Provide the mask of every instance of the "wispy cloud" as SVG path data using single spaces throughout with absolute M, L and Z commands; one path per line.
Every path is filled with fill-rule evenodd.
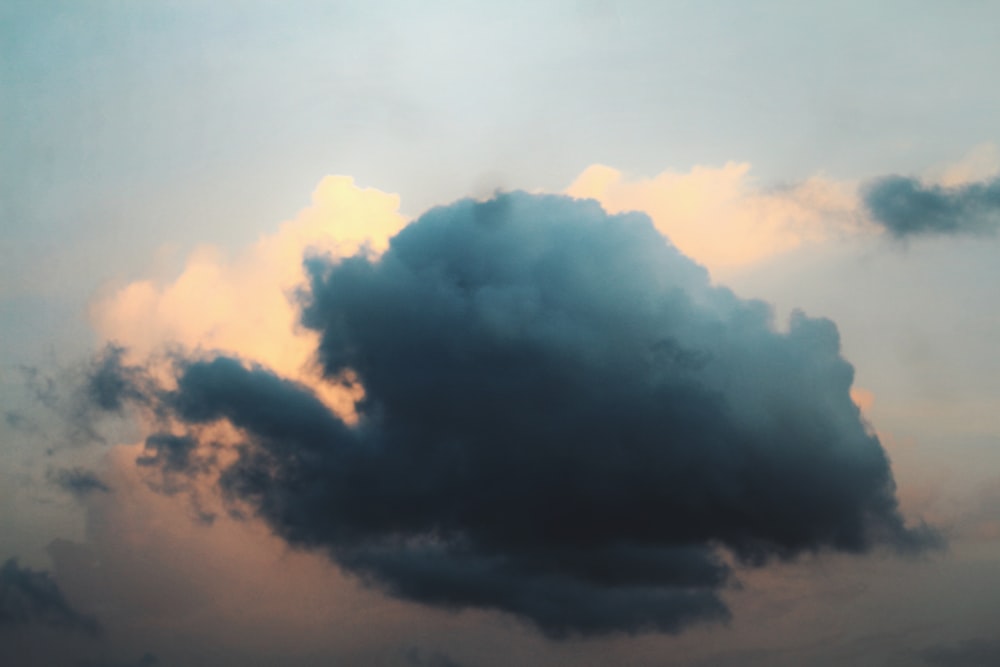
M 610 213 L 641 211 L 650 216 L 658 230 L 690 258 L 704 265 L 715 275 L 763 261 L 806 244 L 820 242 L 857 230 L 857 198 L 852 185 L 818 177 L 783 187 L 760 188 L 752 182 L 749 164 L 730 162 L 720 167 L 698 166 L 687 172 L 665 171 L 651 178 L 634 178 L 605 165 L 591 165 L 565 190 L 570 196 L 596 199 Z
M 81 497 L 97 492 L 104 493 L 111 493 L 111 488 L 95 473 L 80 467 L 75 467 L 68 469 L 57 469 L 49 471 L 49 479 L 62 489 L 75 495 Z
M 956 643 L 936 645 L 925 649 L 920 653 L 926 664 L 938 667 L 992 667 L 1000 663 L 1000 640 L 993 638 L 977 638 Z
M 0 631 L 14 627 L 34 624 L 97 635 L 100 631 L 100 626 L 96 619 L 78 611 L 68 602 L 60 588 L 47 572 L 34 570 L 19 565 L 16 559 L 8 559 L 0 568 Z

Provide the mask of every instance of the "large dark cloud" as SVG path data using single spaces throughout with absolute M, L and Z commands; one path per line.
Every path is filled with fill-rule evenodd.
M 67 600 L 60 588 L 47 572 L 21 567 L 15 559 L 8 559 L 0 568 L 0 631 L 14 627 L 34 624 L 97 635 L 101 631 L 97 620 L 74 609 Z
M 868 184 L 863 190 L 863 200 L 873 219 L 898 238 L 926 235 L 955 235 L 959 234 L 978 235 L 995 232 L 1000 224 L 1000 179 L 954 187 L 924 184 L 915 179 L 901 176 L 888 176 Z
M 840 355 L 837 329 L 830 321 L 794 314 L 787 332 L 775 331 L 768 306 L 711 285 L 706 272 L 672 247 L 642 215 L 607 216 L 595 202 L 517 193 L 432 210 L 398 234 L 382 258 L 309 259 L 310 285 L 302 292 L 303 323 L 320 334 L 319 361 L 330 382 L 353 370 L 366 389 L 357 426 L 340 421 L 308 388 L 231 357 L 191 360 L 178 364 L 176 389 L 160 393 L 160 407 L 192 427 L 227 419 L 246 436 L 235 462 L 221 471 L 221 485 L 230 496 L 247 503 L 288 543 L 325 550 L 342 566 L 396 596 L 442 607 L 499 609 L 529 620 L 550 636 L 679 629 L 692 622 L 727 618 L 720 591 L 732 579 L 723 551 L 750 565 L 827 549 L 858 553 L 881 543 L 903 549 L 923 546 L 931 536 L 902 525 L 887 457 L 848 396 L 854 370 Z M 105 384 L 130 392 L 139 383 L 134 381 Z

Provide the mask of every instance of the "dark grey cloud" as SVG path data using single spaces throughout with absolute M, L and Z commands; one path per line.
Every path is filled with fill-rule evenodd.
M 102 431 L 108 424 L 107 416 L 123 417 L 125 405 L 141 404 L 155 409 L 156 386 L 144 367 L 125 364 L 124 348 L 111 343 L 86 363 L 67 366 L 51 366 L 47 368 L 24 365 L 17 367 L 23 378 L 23 386 L 26 396 L 50 413 L 47 418 L 22 411 L 7 411 L 4 416 L 7 425 L 22 432 L 43 438 L 54 445 L 54 450 L 67 445 L 78 446 L 106 442 Z
M 169 433 L 158 433 L 150 436 L 145 440 L 144 449 L 145 453 L 136 459 L 137 464 L 144 466 L 155 466 L 168 473 L 185 473 L 192 474 L 198 472 L 200 468 L 200 463 L 195 454 L 198 444 L 197 440 L 189 436 L 176 435 Z
M 594 202 L 513 192 L 483 203 L 464 201 L 430 211 L 397 235 L 382 258 L 309 259 L 310 284 L 302 293 L 303 323 L 320 334 L 319 362 L 331 383 L 351 369 L 366 387 L 358 425 L 348 425 L 328 410 L 310 389 L 253 364 L 223 356 L 178 362 L 176 390 L 158 392 L 157 406 L 193 428 L 226 419 L 245 435 L 236 460 L 221 470 L 220 484 L 229 497 L 247 504 L 290 544 L 324 550 L 341 566 L 397 597 L 446 608 L 495 608 L 531 622 L 549 636 L 679 630 L 692 623 L 728 618 L 719 592 L 733 580 L 724 552 L 751 566 L 824 549 L 860 553 L 882 544 L 908 551 L 934 542 L 931 531 L 904 527 L 886 454 L 849 397 L 854 369 L 841 357 L 834 323 L 795 313 L 786 333 L 774 330 L 769 307 L 710 284 L 707 273 L 672 247 L 642 214 L 609 216 Z
M 954 187 L 924 184 L 913 178 L 892 175 L 870 182 L 862 191 L 863 200 L 873 219 L 896 238 L 926 235 L 978 235 L 995 233 L 1000 223 L 1000 179 Z
M 195 437 L 164 432 L 154 434 L 146 438 L 144 445 L 144 453 L 136 458 L 136 464 L 159 472 L 159 478 L 147 479 L 147 483 L 153 490 L 167 494 L 188 492 L 192 517 L 202 524 L 211 525 L 216 519 L 215 513 L 206 509 L 195 485 L 191 484 L 191 478 L 211 471 L 215 460 L 215 446 L 210 443 L 200 443 Z
M 125 348 L 109 343 L 91 363 L 86 372 L 85 390 L 90 401 L 102 410 L 120 412 L 128 401 L 145 401 L 149 390 L 151 381 L 140 367 L 126 365 L 123 360 Z
M 64 490 L 78 496 L 85 496 L 97 492 L 107 493 L 111 491 L 110 487 L 93 472 L 79 467 L 51 470 L 48 475 L 51 481 Z
M 34 570 L 20 566 L 16 559 L 8 559 L 0 568 L 0 632 L 17 626 L 38 625 L 80 632 L 91 635 L 99 635 L 100 627 L 96 619 L 80 612 L 72 607 L 57 584 L 47 572 Z
M 1000 639 L 988 639 L 976 638 L 953 644 L 944 644 L 927 648 L 922 651 L 921 656 L 926 664 L 942 667 L 994 667 L 1000 664 Z

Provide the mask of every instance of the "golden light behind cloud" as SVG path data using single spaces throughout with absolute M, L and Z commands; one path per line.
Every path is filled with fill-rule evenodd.
M 209 245 L 193 250 L 179 276 L 167 282 L 144 280 L 129 283 L 93 305 L 90 319 L 101 338 L 126 346 L 133 360 L 145 359 L 166 347 L 179 345 L 194 350 L 225 352 L 262 363 L 282 375 L 311 385 L 329 406 L 347 420 L 355 419 L 353 404 L 364 392 L 350 377 L 342 387 L 319 381 L 311 360 L 316 347 L 315 333 L 300 327 L 292 293 L 303 281 L 302 258 L 310 253 L 346 257 L 363 251 L 376 255 L 387 249 L 389 239 L 407 222 L 399 212 L 399 197 L 375 189 L 358 187 L 349 176 L 326 176 L 315 189 L 311 205 L 270 235 L 265 236 L 244 251 L 232 257 Z
M 665 171 L 651 178 L 631 178 L 608 166 L 597 164 L 588 167 L 565 191 L 575 198 L 594 198 L 610 213 L 640 211 L 649 215 L 659 231 L 669 238 L 682 252 L 707 267 L 716 278 L 727 272 L 790 250 L 808 242 L 823 241 L 843 229 L 843 221 L 853 219 L 857 204 L 853 190 L 847 185 L 816 177 L 790 187 L 768 191 L 757 190 L 748 178 L 750 164 L 729 162 L 721 167 L 696 166 L 688 173 Z

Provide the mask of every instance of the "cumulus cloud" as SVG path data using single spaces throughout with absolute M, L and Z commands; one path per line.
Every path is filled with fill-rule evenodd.
M 230 498 L 246 504 L 289 544 L 324 550 L 341 566 L 395 596 L 440 607 L 497 609 L 532 622 L 549 636 L 680 629 L 691 623 L 728 617 L 719 593 L 733 578 L 721 549 L 748 565 L 828 549 L 859 553 L 882 543 L 906 550 L 929 544 L 933 535 L 903 526 L 886 455 L 850 397 L 854 369 L 840 356 L 837 330 L 831 322 L 794 314 L 787 332 L 776 332 L 767 306 L 710 285 L 707 272 L 676 250 L 642 214 L 608 216 L 596 202 L 516 193 L 434 209 L 398 233 L 382 254 L 314 255 L 307 262 L 309 285 L 300 292 L 302 322 L 315 336 L 321 373 L 332 386 L 354 377 L 363 390 L 349 415 L 332 409 L 314 384 L 233 355 L 200 353 L 178 360 L 162 389 L 144 395 L 193 437 L 212 424 L 227 422 L 240 433 L 234 456 L 220 465 L 219 484 Z M 191 448 L 164 444 L 154 446 L 148 462 L 182 471 Z
M 0 632 L 17 626 L 39 625 L 96 635 L 100 633 L 100 626 L 95 618 L 78 611 L 69 603 L 60 588 L 47 572 L 33 570 L 19 565 L 16 559 L 8 559 L 0 568 Z
M 687 172 L 665 171 L 651 178 L 633 178 L 605 165 L 590 165 L 565 192 L 574 197 L 596 199 L 610 213 L 641 211 L 650 216 L 658 230 L 667 237 L 687 256 L 704 265 L 716 276 L 789 251 L 804 244 L 826 240 L 856 228 L 857 198 L 852 186 L 816 176 L 796 185 L 766 189 L 755 186 L 750 178 L 750 164 L 730 162 L 721 167 L 698 166 Z
M 864 203 L 873 220 L 882 226 L 894 237 L 899 239 L 919 236 L 980 235 L 994 234 L 1000 224 L 1000 178 L 977 182 L 949 186 L 923 182 L 915 178 L 893 175 L 878 179 L 866 185 L 862 190 Z
M 234 354 L 252 358 L 284 375 L 312 385 L 326 403 L 348 419 L 359 388 L 346 377 L 338 384 L 319 383 L 311 365 L 316 335 L 298 325 L 298 313 L 289 296 L 303 280 L 302 258 L 307 249 L 335 256 L 367 255 L 376 256 L 386 248 L 389 238 L 406 223 L 399 211 L 399 196 L 356 186 L 350 177 L 328 176 L 315 188 L 310 205 L 272 234 L 263 236 L 248 249 L 232 256 L 209 245 L 192 252 L 179 276 L 167 281 L 140 280 L 108 291 L 91 307 L 90 318 L 102 339 L 116 342 L 129 351 L 125 357 L 113 347 L 100 361 L 125 367 L 176 346 Z M 94 374 L 90 389 L 99 399 L 101 387 L 113 388 Z M 140 387 L 142 377 L 131 377 L 125 387 Z

